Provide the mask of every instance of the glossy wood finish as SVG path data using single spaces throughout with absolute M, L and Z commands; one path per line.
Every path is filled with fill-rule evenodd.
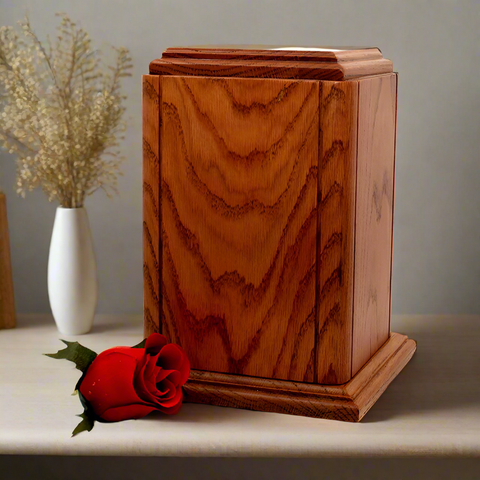
M 6 202 L 6 196 L 0 191 L 0 329 L 14 328 L 16 324 L 15 315 L 14 291 L 13 287 L 11 262 L 8 224 Z
M 315 49 L 299 47 L 289 47 L 261 46 L 248 48 L 244 46 L 213 46 L 211 47 L 189 47 L 169 48 L 163 54 L 161 59 L 154 60 L 150 64 L 150 73 L 158 75 L 181 75 L 264 78 L 299 79 L 332 80 L 342 80 L 369 75 L 388 73 L 393 71 L 392 62 L 384 58 L 377 48 L 358 48 L 339 50 L 334 47 Z
M 160 112 L 160 100 L 159 77 L 146 75 L 142 77 L 143 154 L 143 252 L 144 258 L 143 267 L 144 289 L 144 332 L 146 337 L 153 332 L 160 332 L 160 300 L 161 254 L 159 242 L 160 212 L 159 192 L 160 184 L 160 158 L 159 154 Z
M 321 82 L 320 105 L 321 130 L 319 144 L 318 219 L 317 250 L 316 371 L 315 382 L 327 384 L 339 384 L 347 382 L 351 377 L 353 290 L 355 196 L 356 172 L 357 108 L 358 82 Z
M 391 272 L 392 250 L 393 202 L 396 117 L 397 75 L 393 74 L 359 81 L 359 95 L 356 214 L 355 221 L 356 238 L 355 243 L 355 254 L 353 338 L 352 367 L 353 375 L 358 371 L 387 339 L 390 331 Z
M 162 118 L 161 135 L 161 238 L 163 261 L 163 334 L 187 350 L 193 368 L 227 373 L 310 382 L 314 381 L 315 310 L 319 108 L 319 83 L 310 81 L 297 81 L 171 77 L 161 77 Z
M 354 377 L 344 385 L 330 386 L 300 383 L 223 374 L 210 372 L 192 371 L 190 378 L 184 387 L 185 402 L 202 403 L 230 407 L 307 416 L 353 422 L 360 421 L 388 386 L 408 362 L 416 350 L 416 343 L 402 334 L 392 333 L 389 339 Z

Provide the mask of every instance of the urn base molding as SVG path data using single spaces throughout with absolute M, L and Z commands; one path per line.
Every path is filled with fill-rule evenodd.
M 322 385 L 287 381 L 193 370 L 188 381 L 184 387 L 185 402 L 206 404 L 260 411 L 281 413 L 353 422 L 360 421 L 413 356 L 416 349 L 416 342 L 404 335 L 397 333 L 391 333 L 387 341 L 349 382 L 341 385 Z

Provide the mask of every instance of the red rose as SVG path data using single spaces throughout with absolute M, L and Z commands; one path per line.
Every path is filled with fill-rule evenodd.
M 168 414 L 175 414 L 180 408 L 183 400 L 182 385 L 187 381 L 190 371 L 190 365 L 187 357 L 183 349 L 177 345 L 169 343 L 163 335 L 155 333 L 146 338 L 145 348 L 117 347 L 109 349 L 99 354 L 88 368 L 80 385 L 79 390 L 92 409 L 96 416 L 105 421 L 119 421 L 127 419 L 140 418 L 155 410 Z

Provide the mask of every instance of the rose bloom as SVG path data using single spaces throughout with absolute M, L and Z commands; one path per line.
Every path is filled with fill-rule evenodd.
M 180 408 L 183 400 L 182 386 L 188 379 L 190 371 L 190 363 L 183 349 L 177 345 L 168 342 L 164 336 L 154 332 L 146 339 L 145 348 L 121 347 L 114 347 L 99 354 L 87 369 L 79 388 L 80 392 L 98 418 L 105 421 L 116 421 L 141 418 L 155 410 L 168 414 L 176 414 Z

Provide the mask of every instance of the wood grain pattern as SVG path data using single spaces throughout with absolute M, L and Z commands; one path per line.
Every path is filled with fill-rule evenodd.
M 160 98 L 159 77 L 146 75 L 142 77 L 143 154 L 143 256 L 144 260 L 143 267 L 144 289 L 144 333 L 146 337 L 151 333 L 160 331 L 160 301 L 161 253 L 159 244 L 160 204 L 159 190 L 160 186 L 160 152 L 159 148 L 160 136 Z
M 13 287 L 11 262 L 8 224 L 6 204 L 6 196 L 0 191 L 0 329 L 14 328 L 16 324 L 15 315 L 14 291 Z
M 355 197 L 356 169 L 357 111 L 358 83 L 353 82 L 321 82 L 320 105 L 321 129 L 319 145 L 319 164 L 318 191 L 319 205 L 318 209 L 317 260 L 316 376 L 315 381 L 322 384 L 339 384 L 347 382 L 351 377 L 353 290 Z
M 359 80 L 358 152 L 357 161 L 357 179 L 355 261 L 355 285 L 354 300 L 352 369 L 355 374 L 373 354 L 388 338 L 390 325 L 391 273 L 392 248 L 393 198 L 396 116 L 396 74 L 375 78 Z
M 378 59 L 366 61 L 352 61 L 344 63 L 324 62 L 310 62 L 290 60 L 258 60 L 232 59 L 174 58 L 167 57 L 151 61 L 150 66 L 150 75 L 184 75 L 224 77 L 263 78 L 318 80 L 342 80 L 369 75 L 387 73 L 392 71 L 392 63 L 385 59 Z
M 163 309 L 163 332 L 169 339 L 185 348 L 195 369 L 309 382 L 314 381 L 315 309 L 319 100 L 319 82 L 164 76 L 160 80 L 162 105 L 161 148 L 161 238 L 163 261 L 162 287 Z
M 193 371 L 184 387 L 185 402 L 200 403 L 253 410 L 282 413 L 353 422 L 360 421 L 388 386 L 410 360 L 416 349 L 416 343 L 402 334 L 392 333 L 389 339 L 359 372 L 345 385 L 331 386 L 237 376 L 211 372 Z

